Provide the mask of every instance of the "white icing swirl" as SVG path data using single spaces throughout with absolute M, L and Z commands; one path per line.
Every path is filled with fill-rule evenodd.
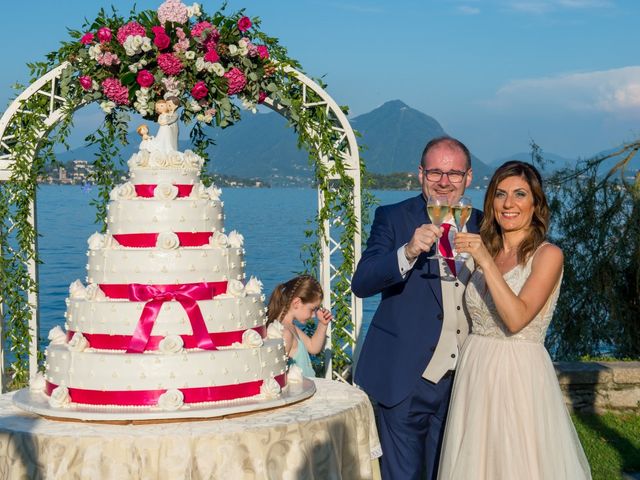
M 103 234 L 96 232 L 89 237 L 87 241 L 90 250 L 98 250 L 104 248 L 106 245 L 106 238 Z
M 172 200 L 178 197 L 178 187 L 172 184 L 168 183 L 161 183 L 156 186 L 154 193 L 154 198 L 161 200 Z
M 81 332 L 75 332 L 74 334 L 68 343 L 69 349 L 73 351 L 80 352 L 84 351 L 90 346 L 88 341 Z
M 92 283 L 87 286 L 85 292 L 85 299 L 92 301 L 103 301 L 107 299 L 106 295 L 98 285 Z
M 178 335 L 168 335 L 160 341 L 159 346 L 159 351 L 166 353 L 179 353 L 183 351 L 183 347 L 184 343 L 183 339 Z
M 48 339 L 51 345 L 63 345 L 67 343 L 67 335 L 60 326 L 55 326 L 49 331 L 48 335 Z
M 162 409 L 171 411 L 179 409 L 183 405 L 184 401 L 184 397 L 183 393 L 179 390 L 175 389 L 170 389 L 160 396 L 158 400 L 158 406 Z
M 264 381 L 260 389 L 260 393 L 266 398 L 275 398 L 279 397 L 281 392 L 281 388 L 277 381 L 272 377 Z
M 274 320 L 267 328 L 267 339 L 279 339 L 283 338 L 283 334 L 284 328 L 282 324 L 277 320 Z
M 86 289 L 82 282 L 78 279 L 70 284 L 69 289 L 70 297 L 76 299 L 81 299 L 86 298 Z
M 180 245 L 180 241 L 178 236 L 173 232 L 161 232 L 158 236 L 156 246 L 161 249 L 168 250 L 172 250 L 177 249 Z
M 245 288 L 245 292 L 248 294 L 261 294 L 263 286 L 262 282 L 252 275 L 247 283 L 246 282 Z
M 29 386 L 30 391 L 36 393 L 40 393 L 45 391 L 46 385 L 46 381 L 42 372 L 37 372 L 35 376 L 30 379 Z
M 297 384 L 303 382 L 303 376 L 302 369 L 298 365 L 292 364 L 294 365 L 290 365 L 287 374 L 287 383 Z
M 222 192 L 221 189 L 217 188 L 218 187 L 212 185 L 212 186 L 208 187 L 206 190 L 207 197 L 211 200 L 219 200 Z
M 242 248 L 244 240 L 244 236 L 235 230 L 233 230 L 233 231 L 229 233 L 228 238 L 229 245 L 234 248 Z
M 252 348 L 257 348 L 263 346 L 264 342 L 260 334 L 256 331 L 252 329 L 249 329 L 243 332 L 242 339 L 242 343 L 245 347 Z
M 52 408 L 63 408 L 69 405 L 71 401 L 70 395 L 67 387 L 63 386 L 57 386 L 52 392 L 48 400 L 49 404 Z
M 229 280 L 227 284 L 227 293 L 234 297 L 239 297 L 237 298 L 245 297 L 246 293 L 244 289 L 244 285 L 240 281 L 236 280 Z

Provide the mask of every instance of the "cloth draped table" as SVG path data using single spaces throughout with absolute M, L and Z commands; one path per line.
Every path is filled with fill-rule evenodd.
M 380 448 L 371 405 L 365 393 L 352 386 L 323 379 L 315 379 L 317 391 L 312 398 L 281 408 L 232 417 L 207 420 L 136 425 L 116 425 L 49 420 L 20 410 L 12 404 L 11 393 L 0 396 L 0 478 L 44 478 L 48 479 L 77 478 L 126 479 L 281 479 L 285 480 L 366 479 L 377 477 L 377 464 L 370 460 L 380 454 Z

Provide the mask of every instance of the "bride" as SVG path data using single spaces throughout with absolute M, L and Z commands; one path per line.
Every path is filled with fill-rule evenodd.
M 514 161 L 504 164 L 496 171 L 487 190 L 484 203 L 484 217 L 479 234 L 458 233 L 455 238 L 455 250 L 471 255 L 477 267 L 468 284 L 465 299 L 472 324 L 472 333 L 463 346 L 454 384 L 441 453 L 439 479 L 484 479 L 489 480 L 524 479 L 575 480 L 591 478 L 589 466 L 564 403 L 552 362 L 544 346 L 545 335 L 558 298 L 563 269 L 563 254 L 560 248 L 545 241 L 549 223 L 549 210 L 538 171 L 531 164 Z

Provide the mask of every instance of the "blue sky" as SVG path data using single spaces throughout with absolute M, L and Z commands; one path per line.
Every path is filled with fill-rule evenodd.
M 544 150 L 570 158 L 583 157 L 640 137 L 640 2 L 633 0 L 407 0 L 386 1 L 328 0 L 229 0 L 229 11 L 245 8 L 248 15 L 262 17 L 262 30 L 278 38 L 311 77 L 323 77 L 334 100 L 351 108 L 351 116 L 365 113 L 389 100 L 398 99 L 438 120 L 448 133 L 463 140 L 480 159 L 490 162 L 527 149 L 532 137 Z M 3 111 L 12 93 L 11 84 L 28 80 L 26 62 L 40 59 L 67 37 L 66 28 L 80 28 L 84 17 L 93 18 L 100 7 L 114 5 L 123 13 L 127 13 L 134 2 L 32 0 L 28 2 L 4 1 L 0 24 L 0 102 Z M 77 113 L 74 138 L 80 138 L 98 123 L 96 111 L 86 109 Z M 158 8 L 160 1 L 136 1 L 138 9 Z M 207 11 L 215 11 L 221 3 L 207 0 L 201 3 Z

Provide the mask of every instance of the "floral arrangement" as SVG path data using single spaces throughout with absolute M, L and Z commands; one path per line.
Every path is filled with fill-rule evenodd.
M 96 20 L 85 26 L 87 30 L 70 32 L 76 40 L 65 44 L 60 51 L 74 66 L 84 102 L 97 101 L 106 114 L 116 109 L 134 109 L 145 118 L 155 119 L 155 101 L 169 97 L 178 97 L 184 109 L 182 118 L 225 127 L 239 120 L 239 109 L 228 97 L 237 96 L 246 108 L 253 109 L 278 88 L 274 78 L 278 71 L 278 65 L 294 64 L 274 39 L 268 37 L 258 30 L 259 19 L 246 16 L 241 11 L 227 17 L 220 11 L 212 15 L 206 14 L 198 3 L 188 6 L 178 0 L 167 0 L 155 11 L 146 11 L 124 19 L 114 14 L 109 17 L 102 10 Z

